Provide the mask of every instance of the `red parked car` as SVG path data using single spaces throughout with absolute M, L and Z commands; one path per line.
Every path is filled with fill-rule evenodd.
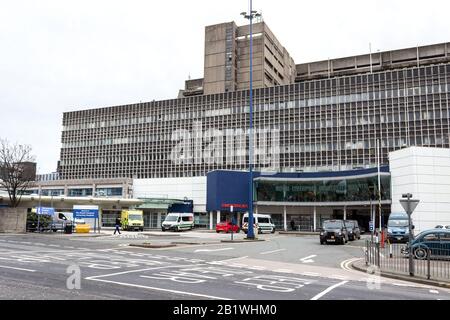
M 228 233 L 232 231 L 235 233 L 238 233 L 239 231 L 239 226 L 237 225 L 231 225 L 233 224 L 229 221 L 225 221 L 227 222 L 221 222 L 216 225 L 216 232 L 219 233 L 222 231 L 226 233 Z

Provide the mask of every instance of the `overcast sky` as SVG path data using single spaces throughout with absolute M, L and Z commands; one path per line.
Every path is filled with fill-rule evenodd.
M 59 158 L 62 117 L 64 111 L 76 110 L 171 98 L 175 98 L 190 74 L 192 78 L 203 77 L 204 26 L 234 20 L 240 25 L 245 24 L 239 13 L 248 9 L 247 0 L 213 0 L 129 1 L 66 0 L 12 1 L 0 0 L 0 137 L 15 142 L 32 145 L 40 174 L 54 171 Z M 368 53 L 370 41 L 373 51 L 396 49 L 450 41 L 450 0 L 379 0 L 375 1 L 355 0 L 317 0 L 311 1 L 289 0 L 253 0 L 254 8 L 261 11 L 266 22 L 297 63 Z

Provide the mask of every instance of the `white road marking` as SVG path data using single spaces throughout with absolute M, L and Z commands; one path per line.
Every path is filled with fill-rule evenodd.
M 253 270 L 257 270 L 261 271 L 266 269 L 265 267 L 261 266 L 249 266 L 246 268 Z
M 36 270 L 35 270 L 20 268 L 13 267 L 0 265 L 0 268 L 12 269 L 22 271 L 32 272 L 36 272 Z
M 151 290 L 167 292 L 184 295 L 194 296 L 198 297 L 214 299 L 219 300 L 232 300 L 232 299 L 220 297 L 201 294 L 189 292 L 174 290 L 159 288 L 140 285 L 128 283 L 119 282 L 101 279 L 88 279 L 88 280 L 105 282 L 107 283 L 111 283 L 125 286 L 129 286 L 139 288 Z
M 216 261 L 209 262 L 213 264 L 222 263 L 238 260 L 244 259 L 248 258 L 248 256 L 244 256 L 243 257 L 233 258 L 224 260 Z
M 348 277 L 341 275 L 332 275 L 330 276 L 329 277 L 329 278 L 341 280 L 348 280 Z
M 435 290 L 429 290 L 429 292 L 435 294 L 439 294 L 439 291 Z
M 318 256 L 316 255 L 312 255 L 304 258 L 302 258 L 299 260 L 303 263 L 312 263 L 315 261 L 311 259 Z
M 261 255 L 265 255 L 279 252 L 288 250 L 286 249 L 280 249 L 276 250 L 265 252 L 260 253 Z
M 292 273 L 293 271 L 289 269 L 277 269 L 275 270 L 274 271 L 274 272 L 285 273 Z
M 315 277 L 322 276 L 318 273 L 310 272 L 304 272 L 300 274 L 302 275 Z
M 170 266 L 157 267 L 141 269 L 136 270 L 132 270 L 115 273 L 103 275 L 87 277 L 86 280 L 94 280 L 98 278 L 108 277 L 113 276 L 126 274 L 138 272 L 142 272 L 146 271 L 164 269 L 171 268 L 175 268 L 180 267 L 178 268 L 188 267 L 192 267 L 192 265 L 174 265 Z M 197 265 L 200 266 L 202 265 Z
M 336 284 L 330 287 L 313 297 L 311 300 L 318 300 L 322 297 L 336 288 L 343 285 L 347 283 L 349 281 L 343 281 L 341 282 Z
M 233 250 L 233 248 L 220 248 L 218 249 L 199 249 L 194 251 L 194 253 L 201 252 L 213 252 L 222 251 Z

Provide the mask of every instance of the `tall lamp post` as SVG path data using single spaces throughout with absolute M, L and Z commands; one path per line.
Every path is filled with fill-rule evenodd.
M 252 27 L 253 19 L 261 16 L 261 14 L 253 10 L 252 5 L 252 0 L 249 0 L 249 12 L 242 12 L 241 15 L 250 21 L 249 27 L 250 35 L 250 86 L 249 109 L 249 182 L 249 199 L 248 210 L 249 208 L 248 226 L 247 239 L 254 239 L 255 235 L 253 225 L 254 218 L 253 215 L 253 60 L 253 33 Z

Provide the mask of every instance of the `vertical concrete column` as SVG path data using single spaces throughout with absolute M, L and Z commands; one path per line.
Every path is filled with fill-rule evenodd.
M 287 209 L 285 205 L 283 208 L 283 213 L 284 227 L 284 231 L 287 231 Z
M 217 218 L 216 222 L 219 223 L 221 222 L 221 211 L 217 211 Z
M 345 205 L 344 208 L 344 215 L 343 219 L 346 220 L 347 218 L 347 209 Z
M 239 211 L 237 214 L 237 224 L 240 226 L 242 226 L 241 215 L 241 214 Z
M 209 221 L 210 228 L 209 226 L 210 231 L 211 230 L 213 230 L 213 217 L 214 219 L 213 213 L 211 210 L 209 213 L 210 218 Z
M 315 205 L 313 208 L 313 217 L 314 229 L 314 233 L 317 229 L 317 208 Z

